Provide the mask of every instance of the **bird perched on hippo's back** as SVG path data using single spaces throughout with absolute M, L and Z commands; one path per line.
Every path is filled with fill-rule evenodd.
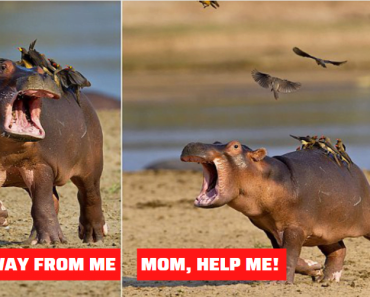
M 253 78 L 261 87 L 265 88 L 269 88 L 274 94 L 274 98 L 277 100 L 279 97 L 279 93 L 288 93 L 296 91 L 301 87 L 301 84 L 297 82 L 288 81 L 288 80 L 270 76 L 271 75 L 260 72 L 255 69 L 251 72 Z
M 318 137 L 316 136 L 311 137 L 308 135 L 305 137 L 290 135 L 291 137 L 300 141 L 301 141 L 302 147 L 302 149 L 310 149 L 314 147 L 312 146 L 315 146 Z
M 330 138 L 323 136 L 321 136 L 318 142 L 319 146 L 327 152 L 327 154 L 331 153 L 333 156 L 336 162 L 340 167 L 341 165 L 341 164 L 338 159 L 337 155 L 341 155 L 340 154 L 336 148 L 332 145 Z
M 335 146 L 338 151 L 340 154 L 341 159 L 347 163 L 348 165 L 349 168 L 352 163 L 353 165 L 353 162 L 349 156 L 346 151 L 346 148 L 341 139 L 337 139 L 337 142 Z
M 76 95 L 76 99 L 78 104 L 80 105 L 80 89 L 91 86 L 91 84 L 81 73 L 77 71 L 71 66 L 66 65 L 68 66 L 67 67 L 62 69 L 57 70 L 54 74 L 60 82 L 60 85 L 65 89 L 71 89 Z
M 54 59 L 48 59 L 48 60 L 53 67 L 57 70 L 61 69 L 60 63 L 59 65 Z
M 46 56 L 38 52 L 35 48 L 35 45 L 37 40 L 36 38 L 29 46 L 28 52 L 26 49 L 22 47 L 18 47 L 18 49 L 21 53 L 21 63 L 23 63 L 25 67 L 29 68 L 36 67 L 40 67 L 47 73 L 51 75 L 55 70 L 55 69 L 51 64 L 45 57 Z

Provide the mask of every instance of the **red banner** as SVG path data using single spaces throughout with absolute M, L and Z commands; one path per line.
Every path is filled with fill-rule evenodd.
M 0 280 L 121 280 L 120 266 L 120 256 L 121 254 L 120 249 L 0 249 Z
M 286 280 L 286 249 L 137 249 L 137 279 L 140 280 Z

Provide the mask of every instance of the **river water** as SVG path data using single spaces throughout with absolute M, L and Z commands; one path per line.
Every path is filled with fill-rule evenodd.
M 123 116 L 124 129 L 123 134 L 123 171 L 134 171 L 142 169 L 149 164 L 158 160 L 173 159 L 178 159 L 184 146 L 190 142 L 197 142 L 212 143 L 216 141 L 227 142 L 233 140 L 238 140 L 254 149 L 265 146 L 270 156 L 279 155 L 295 150 L 299 143 L 288 134 L 303 136 L 308 135 L 326 135 L 335 143 L 336 138 L 341 138 L 347 146 L 347 150 L 354 162 L 363 168 L 370 168 L 370 94 L 368 90 L 354 88 L 348 91 L 334 92 L 326 92 L 321 98 L 319 93 L 300 92 L 299 100 L 290 94 L 285 96 L 278 101 L 273 99 L 260 101 L 256 98 L 245 98 L 248 100 L 226 100 L 215 102 L 188 102 L 124 103 Z

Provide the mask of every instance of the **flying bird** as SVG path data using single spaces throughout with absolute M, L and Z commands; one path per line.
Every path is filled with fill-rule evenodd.
M 202 5 L 203 3 L 203 8 L 205 8 L 211 5 L 213 8 L 217 9 L 217 7 L 221 7 L 220 6 L 217 1 L 199 1 Z
M 279 97 L 279 92 L 284 93 L 288 93 L 296 91 L 301 87 L 301 84 L 297 82 L 292 82 L 285 79 L 282 79 L 268 75 L 269 74 L 262 73 L 254 69 L 252 72 L 252 76 L 255 81 L 262 87 L 271 89 L 271 91 L 273 91 L 276 101 Z
M 296 47 L 294 47 L 293 50 L 296 54 L 302 57 L 310 58 L 315 60 L 317 64 L 325 68 L 327 68 L 325 64 L 332 64 L 336 66 L 340 66 L 340 65 L 345 63 L 348 61 L 334 61 L 326 60 L 314 57 Z

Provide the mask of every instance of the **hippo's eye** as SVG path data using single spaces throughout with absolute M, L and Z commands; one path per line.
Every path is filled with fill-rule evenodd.
M 2 70 L 5 70 L 7 68 L 6 64 L 2 64 L 1 67 Z
M 236 150 L 239 146 L 238 145 L 234 145 L 234 147 Z

